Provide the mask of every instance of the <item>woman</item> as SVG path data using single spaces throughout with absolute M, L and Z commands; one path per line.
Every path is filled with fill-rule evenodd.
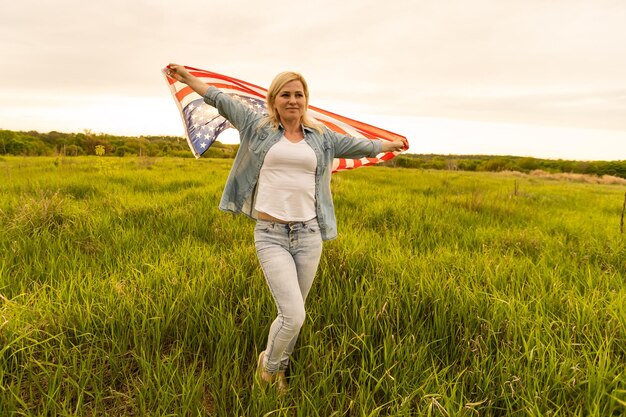
M 284 392 L 287 388 L 285 372 L 305 316 L 304 304 L 317 270 L 322 250 L 322 241 L 337 237 L 335 216 L 330 187 L 332 162 L 335 157 L 354 158 L 373 157 L 382 152 L 397 151 L 408 147 L 406 140 L 390 141 L 369 140 L 337 134 L 311 121 L 307 116 L 309 93 L 305 79 L 298 73 L 284 72 L 277 75 L 270 86 L 267 96 L 267 116 L 260 115 L 216 88 L 205 84 L 180 65 L 169 64 L 168 75 L 187 85 L 204 98 L 205 102 L 214 107 L 240 132 L 240 147 L 227 180 L 220 204 L 220 209 L 236 213 L 242 212 L 257 221 L 254 233 L 256 252 L 267 283 L 276 304 L 278 315 L 271 325 L 265 350 L 260 353 L 258 360 L 258 374 L 263 382 L 276 382 L 278 390 Z

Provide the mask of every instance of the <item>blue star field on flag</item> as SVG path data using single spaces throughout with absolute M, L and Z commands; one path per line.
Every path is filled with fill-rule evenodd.
M 196 153 L 200 155 L 207 151 L 216 139 L 219 134 L 232 126 L 223 116 L 219 115 L 218 110 L 206 103 L 200 98 L 192 101 L 183 108 L 183 115 L 188 129 L 187 133 L 192 146 Z M 233 95 L 233 98 L 237 99 L 256 112 L 264 115 L 267 113 L 264 102 L 259 99 L 237 95 Z

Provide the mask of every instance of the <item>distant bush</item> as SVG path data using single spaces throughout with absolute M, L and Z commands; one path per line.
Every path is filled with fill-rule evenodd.
M 481 171 L 488 172 L 515 171 L 529 173 L 539 170 L 553 174 L 581 174 L 590 176 L 626 179 L 626 160 L 620 161 L 588 161 L 552 160 L 526 157 L 504 156 L 470 155 L 439 155 L 427 154 L 423 155 L 411 154 L 402 154 L 385 164 L 397 167 L 442 170 Z
M 96 155 L 96 146 L 103 146 L 105 150 L 105 156 L 166 156 L 193 157 L 186 140 L 182 137 L 170 136 L 142 136 L 138 137 L 116 136 L 105 134 L 95 134 L 88 130 L 82 133 L 65 133 L 53 131 L 46 133 L 42 133 L 34 131 L 24 132 L 18 132 L 7 130 L 0 130 L 0 155 L 35 156 L 49 156 L 56 155 L 71 156 Z M 216 141 L 208 152 L 207 156 L 219 158 L 233 158 L 239 145 L 226 145 Z

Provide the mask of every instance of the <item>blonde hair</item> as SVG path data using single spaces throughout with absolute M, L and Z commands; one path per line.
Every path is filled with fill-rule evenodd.
M 284 86 L 288 83 L 294 81 L 300 81 L 303 87 L 305 97 L 306 101 L 305 106 L 305 112 L 301 119 L 301 124 L 306 127 L 313 129 L 323 134 L 323 129 L 321 125 L 313 120 L 307 115 L 306 110 L 308 110 L 309 100 L 309 92 L 307 83 L 303 76 L 298 73 L 290 71 L 278 73 L 273 80 L 270 86 L 267 94 L 266 103 L 268 114 L 261 122 L 259 127 L 270 125 L 277 129 L 278 129 L 280 122 L 280 118 L 274 106 L 276 98 Z

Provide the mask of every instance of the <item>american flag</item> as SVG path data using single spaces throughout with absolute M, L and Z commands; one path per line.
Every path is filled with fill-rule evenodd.
M 198 158 L 209 149 L 220 133 L 233 126 L 214 108 L 203 102 L 203 98 L 186 85 L 167 75 L 167 68 L 163 68 L 163 73 L 180 112 L 183 122 L 187 141 L 195 157 Z M 267 90 L 263 88 L 247 82 L 213 72 L 185 66 L 187 70 L 207 84 L 218 88 L 260 114 L 267 114 L 265 103 Z M 360 138 L 377 139 L 391 141 L 405 138 L 395 133 L 335 114 L 313 106 L 308 106 L 308 116 L 336 132 Z M 389 160 L 401 152 L 384 152 L 373 158 L 350 159 L 338 158 L 333 161 L 333 172 L 371 165 Z

